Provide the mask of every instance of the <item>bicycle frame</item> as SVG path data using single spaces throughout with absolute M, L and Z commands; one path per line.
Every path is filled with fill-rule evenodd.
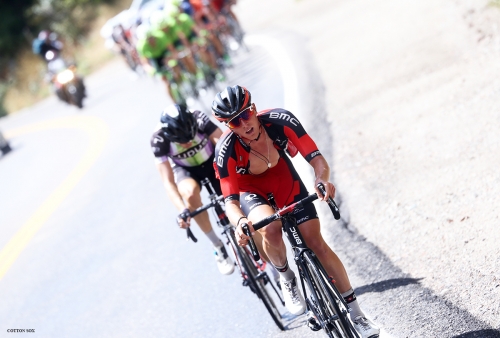
M 334 284 L 336 282 L 328 274 L 312 250 L 308 248 L 300 231 L 296 224 L 296 220 L 292 212 L 306 204 L 311 203 L 319 197 L 315 194 L 312 194 L 295 203 L 278 210 L 272 194 L 268 194 L 268 200 L 276 212 L 253 225 L 255 231 L 260 229 L 272 222 L 280 219 L 282 226 L 282 231 L 285 233 L 294 253 L 294 259 L 299 270 L 302 289 L 307 306 L 309 310 L 316 314 L 316 311 L 312 308 L 312 304 L 316 304 L 315 309 L 318 310 L 318 306 L 321 307 L 320 314 L 329 316 L 321 319 L 320 324 L 329 336 L 339 333 L 344 336 L 334 324 L 338 320 L 342 329 L 347 335 L 347 337 L 359 337 L 347 317 L 348 305 Z M 337 206 L 331 197 L 327 202 L 336 220 L 340 218 L 340 214 Z M 323 288 L 323 292 L 325 286 L 331 294 L 324 299 L 322 295 L 318 297 L 318 288 Z M 310 289 L 312 298 L 307 297 L 306 284 Z M 323 185 L 318 185 L 319 190 L 325 195 L 325 191 Z M 319 275 L 308 267 L 311 263 L 319 274 Z M 323 304 L 326 302 L 332 305 L 326 309 Z
M 307 269 L 305 269 L 304 260 L 304 255 L 307 251 L 315 259 L 318 269 L 326 276 L 328 276 L 328 282 L 333 286 L 335 281 L 332 277 L 328 275 L 326 271 L 312 250 L 308 248 L 297 226 L 295 217 L 287 214 L 281 218 L 282 228 L 285 233 L 294 253 L 294 260 L 300 272 L 300 277 L 304 298 L 307 298 L 306 283 L 305 279 L 307 274 Z M 347 304 L 336 287 L 329 287 L 336 295 L 346 308 L 348 308 Z M 338 313 L 337 315 L 328 319 L 333 320 L 337 320 L 339 315 Z M 309 275 L 308 278 L 312 278 Z
M 191 212 L 189 216 L 193 217 L 211 208 L 215 209 L 217 224 L 223 229 L 223 233 L 227 238 L 227 243 L 230 244 L 243 280 L 243 286 L 249 286 L 252 291 L 261 299 L 269 313 L 278 327 L 282 330 L 285 330 L 281 321 L 281 315 L 265 287 L 266 284 L 270 284 L 283 306 L 284 302 L 278 291 L 265 271 L 266 262 L 254 259 L 248 247 L 240 247 L 236 240 L 235 233 L 235 229 L 231 224 L 225 213 L 222 203 L 223 197 L 216 194 L 210 184 L 209 179 L 205 179 L 200 182 L 206 188 L 209 193 L 210 203 L 207 204 Z

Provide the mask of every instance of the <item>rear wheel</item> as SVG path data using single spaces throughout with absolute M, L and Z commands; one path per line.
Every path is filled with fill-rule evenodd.
M 309 289 L 309 294 L 306 300 L 309 308 L 311 309 L 320 325 L 328 336 L 334 338 L 357 338 L 358 336 L 347 317 L 348 312 L 340 295 L 322 268 L 318 268 L 320 264 L 316 257 L 310 252 L 304 252 L 303 269 L 303 274 Z
M 274 301 L 265 286 L 266 284 L 271 282 L 266 272 L 260 271 L 256 266 L 250 252 L 243 248 L 237 245 L 234 235 L 234 231 L 231 231 L 230 235 L 232 239 L 233 248 L 236 249 L 237 258 L 241 267 L 246 283 L 264 304 L 267 310 L 280 330 L 285 330 L 281 319 L 281 315 Z

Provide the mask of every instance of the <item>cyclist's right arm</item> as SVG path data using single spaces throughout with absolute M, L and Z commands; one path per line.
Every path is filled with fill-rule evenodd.
M 176 185 L 172 168 L 168 160 L 161 163 L 157 163 L 157 168 L 159 172 L 165 189 L 170 199 L 177 209 L 181 211 L 185 209 L 185 205 Z
M 160 174 L 163 185 L 166 191 L 169 198 L 178 210 L 182 212 L 186 209 L 186 207 L 176 185 L 172 168 L 168 160 L 157 164 L 157 168 Z M 181 228 L 187 228 L 189 225 L 189 218 L 187 222 L 180 218 L 178 218 L 178 223 Z
M 221 189 L 225 200 L 226 214 L 230 221 L 236 228 L 236 238 L 239 244 L 243 246 L 247 243 L 249 237 L 244 234 L 242 230 L 241 225 L 245 223 L 249 225 L 249 229 L 253 234 L 253 227 L 240 206 L 239 199 L 239 192 L 238 175 L 236 171 L 237 161 L 238 155 L 234 149 L 237 145 L 235 136 L 227 129 L 216 144 L 214 166 L 216 172 L 216 176 L 220 181 Z
M 254 232 L 251 221 L 246 218 L 246 216 L 240 206 L 239 201 L 235 200 L 230 200 L 225 203 L 226 210 L 226 214 L 230 221 L 230 223 L 236 226 L 236 238 L 240 246 L 246 245 L 250 237 L 245 234 L 242 229 L 242 224 L 247 224 L 252 235 Z

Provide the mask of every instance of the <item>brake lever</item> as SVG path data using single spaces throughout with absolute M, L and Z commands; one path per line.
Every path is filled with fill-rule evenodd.
M 249 244 L 252 255 L 255 261 L 259 261 L 260 259 L 260 255 L 252 236 L 249 229 L 248 225 L 246 223 L 242 224 L 242 229 L 246 236 L 250 237 Z
M 192 232 L 189 227 L 186 229 L 187 235 L 187 240 L 191 239 L 195 244 L 198 240 L 197 239 Z
M 340 212 L 338 207 L 333 199 L 334 198 L 329 197 L 327 201 L 327 203 L 335 219 L 338 220 L 340 219 Z M 322 183 L 318 183 L 317 186 L 323 196 L 326 196 L 326 191 L 323 184 Z
M 186 227 L 187 240 L 191 240 L 190 239 L 195 243 L 197 243 L 198 240 L 197 239 L 194 235 L 189 226 L 187 229 Z M 190 212 L 184 213 L 183 211 L 180 216 L 186 223 L 188 217 L 191 217 L 189 213 Z M 188 210 L 187 208 L 186 210 Z

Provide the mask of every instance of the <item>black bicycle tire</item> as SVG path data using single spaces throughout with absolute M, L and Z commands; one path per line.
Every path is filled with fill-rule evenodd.
M 280 330 L 284 331 L 285 329 L 281 320 L 281 315 L 270 295 L 264 287 L 256 278 L 258 271 L 256 267 L 254 266 L 252 258 L 250 257 L 251 253 L 248 252 L 238 245 L 234 236 L 234 231 L 231 231 L 230 234 L 232 241 L 233 247 L 236 243 L 235 249 L 238 256 L 241 267 L 246 273 L 248 277 L 249 283 L 251 283 L 258 297 L 264 304 L 268 312 L 273 320 Z
M 311 273 L 309 270 L 309 263 L 301 261 L 303 262 L 300 262 L 303 279 L 307 285 L 309 290 L 309 294 L 305 300 L 308 307 L 313 313 L 317 321 L 322 328 L 325 332 L 330 338 L 335 338 L 331 332 L 326 328 L 326 320 L 327 316 L 324 312 L 323 305 L 321 304 L 322 298 L 318 293 L 316 285 L 314 280 L 310 277 Z
M 310 292 L 321 293 L 320 298 L 328 300 L 328 304 L 321 305 L 325 307 L 331 306 L 328 310 L 330 313 L 338 315 L 338 320 L 335 326 L 341 331 L 335 330 L 345 337 L 350 338 L 357 338 L 357 334 L 347 318 L 346 319 L 347 312 L 342 312 L 339 307 L 337 302 L 341 302 L 338 298 L 339 293 L 335 293 L 332 289 L 336 286 L 327 284 L 327 277 L 324 272 L 324 270 L 318 259 L 309 252 L 305 251 L 303 255 L 303 260 L 304 264 L 317 286 L 316 288 L 310 288 Z M 329 331 L 325 330 L 325 331 L 328 335 Z
M 323 267 L 320 264 L 320 273 L 326 285 L 329 289 L 335 296 L 335 298 L 339 300 L 335 307 L 347 317 L 347 313 L 349 312 L 348 307 L 339 291 L 331 281 Z M 357 332 L 353 326 L 352 322 L 348 319 L 343 317 L 345 319 L 345 323 L 354 334 L 354 338 L 361 338 L 361 335 Z M 318 261 L 317 259 L 316 257 L 316 261 Z

